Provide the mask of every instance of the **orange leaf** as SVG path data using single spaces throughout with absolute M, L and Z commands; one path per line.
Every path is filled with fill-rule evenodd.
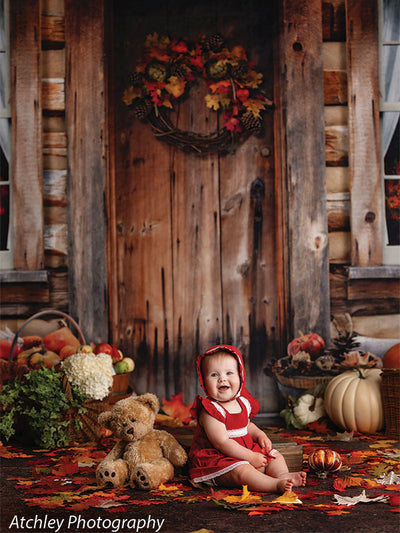
M 362 484 L 362 480 L 363 479 L 354 477 L 348 476 L 347 476 L 343 478 L 336 478 L 334 481 L 333 486 L 335 490 L 344 491 L 349 487 L 354 486 L 361 486 Z
M 287 491 L 277 498 L 273 500 L 273 503 L 288 504 L 300 504 L 303 502 L 298 498 L 297 494 L 291 491 Z
M 186 406 L 183 401 L 183 395 L 184 394 L 180 393 L 172 396 L 170 402 L 162 398 L 162 409 L 166 414 L 170 416 L 178 419 L 185 423 L 189 423 L 191 421 L 192 417 L 190 413 L 190 406 Z

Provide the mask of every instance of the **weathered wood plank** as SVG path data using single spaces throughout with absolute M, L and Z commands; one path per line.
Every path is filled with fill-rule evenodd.
M 349 191 L 348 167 L 326 167 L 325 172 L 325 183 L 328 194 L 334 193 L 345 193 Z
M 45 155 L 66 156 L 67 154 L 67 140 L 65 132 L 43 132 L 43 152 Z
M 323 37 L 324 41 L 346 41 L 345 11 L 345 0 L 333 0 L 325 1 L 325 0 L 322 3 Z
M 67 132 L 69 147 L 68 172 L 70 176 L 68 190 L 68 224 L 70 279 L 70 314 L 85 328 L 85 336 L 93 342 L 99 342 L 108 337 L 107 298 L 106 242 L 105 211 L 105 147 L 106 133 L 105 129 L 104 30 L 104 7 L 102 1 L 92 0 L 81 2 L 66 0 L 65 11 L 66 66 L 68 87 L 67 96 Z
M 54 254 L 67 255 L 68 251 L 68 228 L 67 224 L 54 224 L 50 225 L 45 225 L 45 247 L 46 251 Z
M 397 314 L 392 314 L 386 315 L 383 313 L 376 314 L 379 316 L 358 316 L 353 318 L 353 323 L 354 329 L 362 335 L 369 337 L 373 337 L 383 339 L 399 339 L 400 325 L 400 315 L 398 311 Z
M 1 296 L 2 304 L 19 303 L 24 304 L 38 302 L 45 303 L 49 302 L 50 295 L 49 286 L 47 283 L 15 283 L 17 284 L 11 283 L 2 285 Z
M 347 106 L 335 105 L 324 106 L 324 111 L 325 125 L 328 126 L 347 125 Z
M 350 231 L 350 202 L 348 193 L 338 193 L 332 194 L 333 193 L 327 195 L 327 207 L 328 227 L 328 231 Z
M 350 189 L 352 201 L 351 218 L 351 261 L 353 265 L 364 266 L 378 265 L 382 263 L 381 229 L 382 221 L 380 170 L 379 125 L 378 53 L 378 28 L 377 3 L 364 0 L 347 0 L 346 12 L 349 102 L 349 155 Z
M 336 262 L 350 262 L 351 241 L 351 237 L 350 232 L 337 231 L 329 233 L 329 260 Z
M 394 298 L 374 299 L 358 300 L 350 301 L 345 298 L 339 299 L 331 298 L 331 310 L 332 314 L 349 313 L 353 316 L 376 316 L 376 318 L 381 324 L 381 328 L 384 323 L 380 316 L 381 315 L 395 314 L 399 313 L 399 300 Z M 372 336 L 370 331 L 368 336 Z M 398 335 L 398 331 L 394 335 Z
M 348 162 L 348 130 L 347 126 L 327 126 L 325 129 L 325 158 L 327 166 L 347 166 Z
M 57 78 L 65 79 L 65 50 L 63 49 L 61 50 L 43 50 L 41 56 L 42 54 L 42 79 L 59 79 Z
M 114 79 L 113 106 L 115 134 L 115 144 L 114 164 L 115 182 L 110 184 L 115 204 L 111 206 L 115 230 L 111 240 L 113 246 L 111 264 L 113 270 L 110 274 L 114 300 L 117 307 L 112 312 L 112 340 L 127 354 L 135 357 L 135 392 L 142 393 L 150 390 L 161 396 L 166 396 L 166 378 L 170 386 L 170 371 L 174 350 L 173 313 L 174 298 L 172 283 L 171 202 L 171 159 L 168 145 L 155 139 L 149 124 L 128 117 L 127 109 L 121 106 L 120 97 L 125 87 L 129 72 L 134 68 L 135 60 L 141 52 L 146 34 L 153 31 L 153 24 L 157 23 L 160 33 L 165 29 L 160 12 L 153 21 L 147 19 L 145 12 L 138 13 L 133 3 L 124 3 L 115 13 L 114 38 L 112 42 L 113 64 L 118 71 L 127 73 Z
M 369 298 L 373 299 L 390 298 L 400 298 L 400 280 L 396 279 L 384 279 L 371 281 L 371 280 L 360 279 L 358 280 L 349 280 L 347 285 L 348 293 L 348 299 L 351 300 L 365 299 Z
M 14 265 L 16 269 L 39 270 L 44 267 L 44 246 L 42 184 L 42 115 L 40 51 L 41 47 L 40 28 L 40 2 L 36 0 L 16 0 L 10 3 L 11 19 L 11 67 L 12 77 L 11 84 L 14 89 L 12 93 L 12 153 L 14 217 L 13 221 L 14 241 L 17 245 L 14 249 Z
M 66 206 L 67 204 L 66 190 L 67 190 L 67 170 L 48 170 L 44 170 L 43 176 L 44 198 L 44 204 L 48 206 Z
M 323 178 L 325 165 L 324 154 L 323 85 L 322 46 L 322 6 L 319 0 L 293 2 L 283 1 L 282 16 L 283 22 L 282 39 L 279 45 L 281 49 L 280 75 L 284 77 L 282 84 L 285 89 L 283 105 L 287 117 L 285 127 L 286 153 L 284 167 L 287 176 L 289 192 L 288 208 L 291 286 L 291 300 L 292 332 L 313 330 L 318 332 L 325 338 L 329 338 L 328 244 L 324 185 Z M 298 94 L 301 94 L 302 106 L 298 105 Z M 314 294 L 311 300 L 309 294 Z M 304 116 L 308 117 L 306 122 Z
M 325 105 L 343 105 L 347 103 L 347 72 L 342 70 L 324 70 L 324 101 Z
M 49 79 L 42 79 L 42 89 L 43 109 L 49 111 L 61 111 L 65 110 L 65 83 L 63 78 L 53 78 Z
M 346 42 L 324 42 L 322 46 L 322 56 L 323 68 L 327 70 L 346 70 L 347 66 L 346 55 Z
M 46 15 L 42 14 L 41 18 L 42 38 L 43 41 L 47 41 L 53 43 L 63 43 L 65 39 L 65 34 L 64 17 L 57 16 L 51 15 Z

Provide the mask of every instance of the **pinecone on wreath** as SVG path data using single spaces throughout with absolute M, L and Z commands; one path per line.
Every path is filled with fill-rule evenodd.
M 184 78 L 187 72 L 187 67 L 184 65 L 177 64 L 173 64 L 171 67 L 171 75 L 180 78 Z
M 218 33 L 210 35 L 208 38 L 207 37 L 204 43 L 204 49 L 206 50 L 210 50 L 213 52 L 219 52 L 222 48 L 224 44 L 224 40 L 222 36 Z
M 138 99 L 134 101 L 134 106 L 133 104 L 132 111 L 134 116 L 140 119 L 144 119 L 148 116 L 152 109 L 152 104 L 150 100 L 146 99 Z
M 242 122 L 244 128 L 249 132 L 253 133 L 257 133 L 261 131 L 262 127 L 262 123 L 260 119 L 254 116 L 252 112 L 248 111 L 246 112 L 245 112 L 241 118 L 241 122 Z
M 240 60 L 237 65 L 232 65 L 231 68 L 231 73 L 232 77 L 236 79 L 240 79 L 246 76 L 248 72 L 248 63 L 244 60 Z
M 133 86 L 138 87 L 142 85 L 143 81 L 143 74 L 135 71 L 130 74 L 129 78 L 130 84 L 131 82 Z

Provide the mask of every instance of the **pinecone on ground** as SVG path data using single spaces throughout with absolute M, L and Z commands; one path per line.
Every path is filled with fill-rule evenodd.
M 213 52 L 219 52 L 222 48 L 224 44 L 224 40 L 222 36 L 218 33 L 214 34 L 213 34 L 206 38 L 204 42 L 204 49 L 206 50 L 210 50 Z
M 152 109 L 152 104 L 150 100 L 146 99 L 138 99 L 140 100 L 136 101 L 132 109 L 134 116 L 140 119 L 144 119 L 148 116 Z
M 262 127 L 262 123 L 260 119 L 254 116 L 252 112 L 248 111 L 246 111 L 241 118 L 241 120 L 242 124 L 246 131 L 253 133 L 257 133 L 261 131 Z

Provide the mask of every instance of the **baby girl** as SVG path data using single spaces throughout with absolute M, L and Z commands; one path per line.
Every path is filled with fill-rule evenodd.
M 189 476 L 194 483 L 206 483 L 213 486 L 239 487 L 247 484 L 249 490 L 267 492 L 281 492 L 290 491 L 293 486 L 306 486 L 306 472 L 289 472 L 285 459 L 277 450 L 273 449 L 271 441 L 262 430 L 248 420 L 257 414 L 259 408 L 258 403 L 245 388 L 245 370 L 241 354 L 235 347 L 227 345 L 216 345 L 197 357 L 196 365 L 200 383 L 208 397 L 197 396 L 192 408 L 192 413 L 197 419 L 198 423 L 189 455 Z

